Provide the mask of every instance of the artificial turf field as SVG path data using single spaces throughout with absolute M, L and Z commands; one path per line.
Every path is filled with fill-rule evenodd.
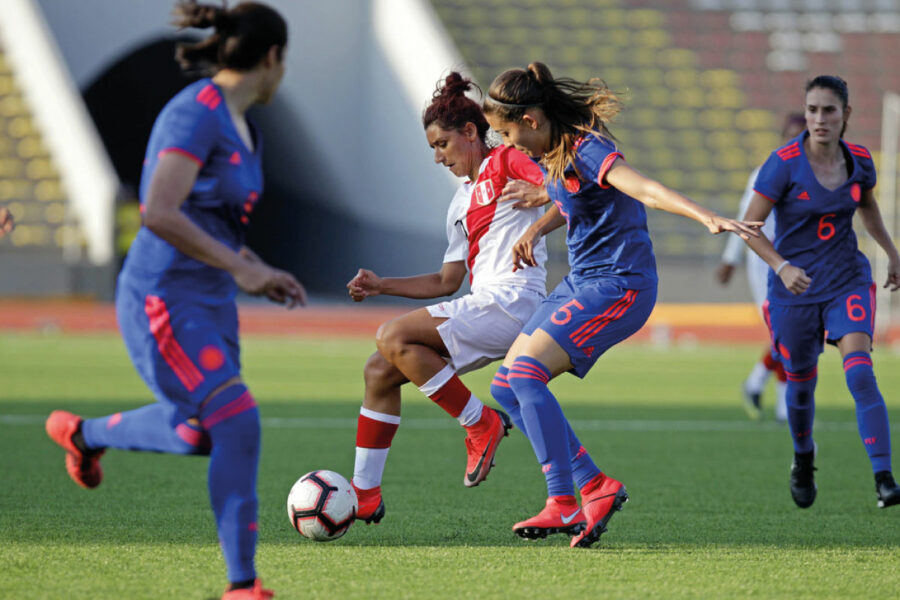
M 786 429 L 771 421 L 749 422 L 740 405 L 738 386 L 760 351 L 755 345 L 656 349 L 644 344 L 624 344 L 605 355 L 584 382 L 567 375 L 551 384 L 578 434 L 601 468 L 625 483 L 632 498 L 592 550 L 571 550 L 564 535 L 529 543 L 512 535 L 510 525 L 542 509 L 546 489 L 529 444 L 518 430 L 502 443 L 490 478 L 476 489 L 462 487 L 465 458 L 463 433 L 452 419 L 412 389 L 405 391 L 403 420 L 390 454 L 383 487 L 388 516 L 379 526 L 356 523 L 340 541 L 314 544 L 290 528 L 285 509 L 286 494 L 297 477 L 319 467 L 352 474 L 356 417 L 362 393 L 362 364 L 373 348 L 372 341 L 244 338 L 244 376 L 259 403 L 263 421 L 263 450 L 259 480 L 258 573 L 280 598 L 681 598 L 878 598 L 895 597 L 900 585 L 900 506 L 878 510 L 869 463 L 856 432 L 854 411 L 836 351 L 830 348 L 820 362 L 817 405 L 818 500 L 808 511 L 794 507 L 786 484 L 792 449 Z M 56 407 L 93 417 L 143 405 L 150 400 L 116 335 L 3 334 L 0 338 L 0 598 L 151 599 L 219 598 L 226 581 L 206 492 L 206 458 L 109 451 L 103 459 L 105 479 L 97 490 L 85 491 L 70 481 L 63 467 L 63 452 L 44 435 L 43 418 Z M 876 372 L 893 418 L 894 447 L 900 437 L 900 358 L 883 348 L 874 355 Z M 463 378 L 486 402 L 493 368 Z

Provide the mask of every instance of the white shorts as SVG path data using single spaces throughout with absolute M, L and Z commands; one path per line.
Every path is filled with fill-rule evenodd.
M 536 310 L 544 298 L 542 294 L 531 290 L 516 288 L 500 288 L 478 291 L 453 300 L 428 306 L 427 310 L 434 317 L 447 319 L 436 328 L 449 352 L 452 366 L 460 374 L 476 370 L 489 363 L 504 357 L 524 325 Z

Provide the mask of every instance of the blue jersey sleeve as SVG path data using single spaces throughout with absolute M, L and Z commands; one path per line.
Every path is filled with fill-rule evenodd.
M 217 141 L 220 127 L 219 119 L 214 109 L 219 104 L 214 100 L 210 101 L 210 97 L 221 98 L 213 86 L 207 86 L 196 98 L 190 97 L 180 98 L 181 101 L 171 103 L 161 115 L 156 128 L 160 136 L 155 145 L 159 156 L 171 152 L 177 152 L 193 160 L 202 166 L 208 159 Z
M 616 159 L 625 157 L 617 149 L 615 144 L 605 138 L 590 135 L 579 145 L 576 157 L 575 164 L 581 178 L 598 184 L 601 188 L 605 189 L 611 187 L 606 181 L 606 176 Z
M 790 184 L 790 169 L 788 163 L 774 151 L 760 169 L 753 187 L 754 191 L 765 197 L 774 203 L 778 202 L 787 192 Z
M 877 181 L 875 165 L 871 156 L 867 152 L 865 156 L 856 154 L 857 163 L 861 170 L 861 177 L 860 184 L 863 189 L 868 190 L 873 189 L 876 185 Z

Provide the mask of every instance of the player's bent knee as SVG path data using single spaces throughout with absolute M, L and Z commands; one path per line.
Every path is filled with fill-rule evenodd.
M 209 433 L 213 445 L 219 443 L 223 435 L 238 436 L 246 443 L 258 445 L 260 437 L 260 429 L 259 414 L 255 400 L 249 391 L 243 383 L 237 383 L 220 390 L 217 394 L 208 398 L 200 413 L 200 420 L 202 428 Z
M 367 360 L 364 369 L 364 378 L 367 388 L 393 387 L 404 384 L 407 380 L 403 374 L 379 352 L 374 352 Z

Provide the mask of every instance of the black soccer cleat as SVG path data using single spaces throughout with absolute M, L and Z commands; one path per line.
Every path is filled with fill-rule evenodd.
M 814 503 L 817 493 L 817 488 L 814 479 L 814 472 L 817 470 L 814 465 L 815 450 L 805 453 L 795 453 L 793 462 L 791 467 L 790 482 L 790 489 L 792 497 L 796 505 L 801 508 L 808 508 Z
M 878 497 L 878 502 L 877 504 L 879 508 L 886 508 L 900 503 L 900 486 L 898 486 L 893 477 L 891 471 L 881 471 L 875 474 L 876 490 Z

